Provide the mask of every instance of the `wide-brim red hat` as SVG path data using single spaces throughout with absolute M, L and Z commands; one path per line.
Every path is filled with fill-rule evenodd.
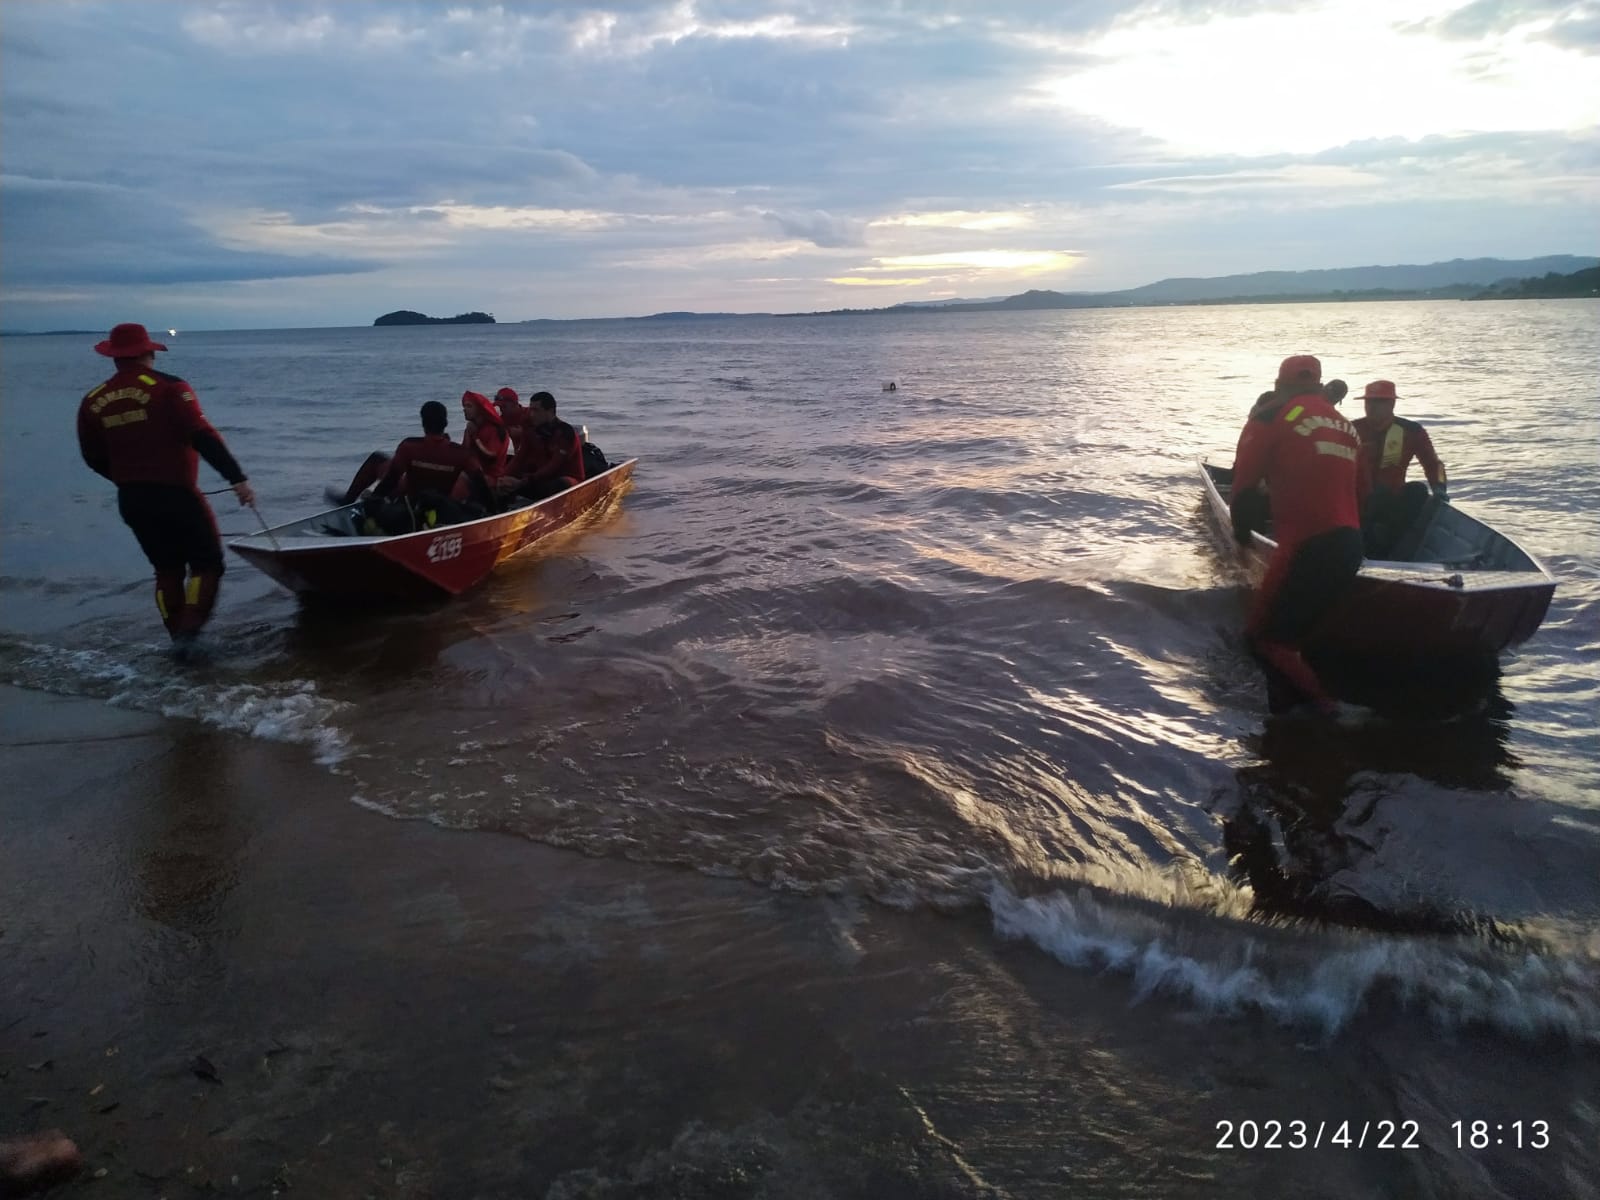
M 1396 386 L 1391 380 L 1375 380 L 1367 384 L 1360 398 L 1364 400 L 1371 399 L 1393 401 L 1397 399 Z
M 96 344 L 94 350 L 105 357 L 120 358 L 137 357 L 150 352 L 167 350 L 167 345 L 152 341 L 145 326 L 134 323 L 124 323 L 116 326 L 110 331 L 108 338 Z

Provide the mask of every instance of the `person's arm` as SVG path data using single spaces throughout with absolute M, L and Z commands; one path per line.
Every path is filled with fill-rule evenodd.
M 384 474 L 373 489 L 374 495 L 381 498 L 389 496 L 397 489 L 408 467 L 411 456 L 411 446 L 408 440 L 400 443 L 397 447 Z
M 86 407 L 80 407 L 77 424 L 77 429 L 80 452 L 85 463 L 92 471 L 111 480 L 109 455 L 104 436 L 104 431 L 99 422 L 88 412 Z
M 1261 511 L 1260 500 L 1256 497 L 1258 485 L 1264 481 L 1275 423 L 1252 417 L 1242 433 L 1236 450 L 1229 504 L 1234 536 L 1242 544 L 1248 545 Z
M 231 485 L 241 505 L 254 504 L 255 497 L 246 475 L 227 447 L 221 436 L 204 416 L 194 391 L 185 381 L 169 377 L 167 402 L 177 424 L 194 450 Z
M 551 448 L 555 451 L 549 455 L 544 463 L 535 470 L 528 478 L 531 482 L 539 482 L 562 476 L 567 474 L 567 460 L 577 442 L 576 431 L 570 431 L 570 440 Z
M 1425 428 L 1418 424 L 1413 431 L 1415 435 L 1414 450 L 1417 458 L 1434 493 L 1442 499 L 1447 499 L 1447 481 L 1444 465 L 1438 457 Z
M 487 509 L 493 509 L 495 492 L 491 487 L 487 478 L 475 456 L 469 456 L 470 461 L 463 471 L 467 479 L 469 498 Z

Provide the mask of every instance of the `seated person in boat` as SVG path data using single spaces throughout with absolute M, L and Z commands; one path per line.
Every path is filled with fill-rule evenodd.
M 1311 355 L 1294 355 L 1281 363 L 1276 390 L 1279 403 L 1256 406 L 1241 435 L 1235 458 L 1232 494 L 1236 506 L 1265 480 L 1272 497 L 1276 548 L 1262 581 L 1246 628 L 1253 652 L 1267 671 L 1269 706 L 1276 712 L 1306 701 L 1329 713 L 1335 704 L 1301 651 L 1307 640 L 1357 576 L 1363 559 L 1357 500 L 1360 441 L 1355 429 L 1327 400 L 1320 383 L 1321 362 Z
M 369 456 L 347 490 L 345 503 L 353 502 L 377 476 L 368 503 L 366 516 L 374 522 L 373 532 L 406 533 L 416 526 L 412 515 L 420 503 L 436 514 L 434 523 L 450 523 L 486 515 L 493 498 L 476 455 L 447 436 L 448 410 L 442 402 L 430 401 L 421 406 L 420 415 L 424 436 L 404 438 L 391 456 L 378 453 Z M 389 503 L 391 497 L 404 497 L 405 504 Z
M 1370 485 L 1361 512 L 1368 556 L 1382 559 L 1394 554 L 1427 505 L 1430 494 L 1442 502 L 1448 499 L 1446 472 L 1422 424 L 1395 416 L 1396 388 L 1392 381 L 1378 379 L 1367 384 L 1362 395 L 1366 415 L 1354 421 L 1361 438 L 1365 481 Z M 1405 481 L 1413 458 L 1421 462 L 1428 483 Z
M 462 409 L 466 424 L 462 437 L 462 444 L 474 452 L 484 475 L 492 482 L 498 479 L 505 473 L 510 444 L 505 421 L 488 397 L 472 391 L 465 391 L 462 396 Z
M 517 392 L 509 387 L 502 387 L 495 394 L 494 403 L 503 421 L 510 443 L 510 453 L 513 457 L 520 450 L 525 437 L 527 418 L 530 410 L 522 405 Z
M 530 398 L 528 425 L 522 448 L 494 489 L 502 496 L 518 496 L 540 501 L 574 486 L 585 478 L 582 443 L 573 427 L 558 418 L 556 400 L 550 392 L 539 392 Z

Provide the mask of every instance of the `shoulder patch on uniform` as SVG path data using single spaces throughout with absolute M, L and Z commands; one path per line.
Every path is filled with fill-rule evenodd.
M 106 388 L 107 384 L 104 382 L 92 389 L 84 396 L 85 400 L 91 399 L 97 395 Z
M 142 374 L 137 377 L 139 381 L 149 386 L 153 386 L 158 382 L 155 378 L 146 374 Z
M 1291 423 L 1297 420 L 1304 412 L 1304 405 L 1296 405 L 1288 410 L 1284 417 L 1285 421 Z

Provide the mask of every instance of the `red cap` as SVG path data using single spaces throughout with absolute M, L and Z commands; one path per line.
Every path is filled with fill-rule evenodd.
M 1397 399 L 1396 388 L 1392 381 L 1384 380 L 1375 380 L 1367 384 L 1362 394 L 1361 399 L 1375 399 L 1392 401 Z
M 103 356 L 115 358 L 131 358 L 155 351 L 166 351 L 168 346 L 151 340 L 145 326 L 135 323 L 126 323 L 115 326 L 110 332 L 108 338 L 95 345 L 94 350 Z
M 1304 379 L 1320 382 L 1322 367 L 1319 359 L 1311 355 L 1295 355 L 1284 359 L 1280 365 L 1277 378 L 1279 382 L 1292 382 Z
M 520 402 L 518 394 L 516 391 L 508 387 L 502 387 L 496 393 L 494 399 L 496 404 L 505 404 L 516 405 Z
M 463 393 L 462 402 L 475 408 L 479 416 L 498 425 L 504 424 L 501 415 L 485 395 L 469 390 Z

